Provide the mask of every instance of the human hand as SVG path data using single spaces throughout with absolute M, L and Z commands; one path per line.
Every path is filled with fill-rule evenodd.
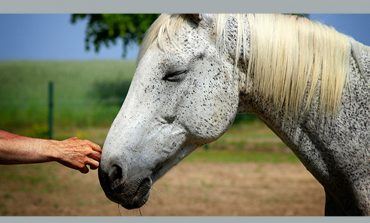
M 99 167 L 99 163 L 101 156 L 102 151 L 100 146 L 88 140 L 83 140 L 73 137 L 68 139 L 60 141 L 54 141 L 54 145 L 56 153 L 56 158 L 58 162 L 68 167 L 78 170 L 82 173 L 88 173 L 89 169 L 87 165 L 92 169 L 96 169 Z

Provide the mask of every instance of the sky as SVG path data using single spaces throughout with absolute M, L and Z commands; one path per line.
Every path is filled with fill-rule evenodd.
M 86 52 L 84 42 L 86 25 L 87 21 L 81 21 L 76 24 L 70 24 L 70 14 L 0 14 L 0 60 L 80 60 L 103 59 L 122 59 L 122 42 L 118 41 L 117 45 L 107 48 L 103 46 L 98 54 L 91 50 Z M 351 36 L 357 40 L 367 45 L 370 45 L 370 14 L 310 14 L 310 18 L 334 27 L 339 31 Z M 126 59 L 136 59 L 138 52 L 138 46 L 132 46 L 128 51 Z
M 122 42 L 118 41 L 116 45 L 110 48 L 102 47 L 99 53 L 95 53 L 93 48 L 89 51 L 85 51 L 85 45 L 84 40 L 87 21 L 81 21 L 75 24 L 71 24 L 69 14 L 7 14 L 9 15 L 0 14 L 0 60 L 78 60 L 101 59 L 122 59 Z M 130 49 L 127 55 L 127 59 L 135 59 L 138 52 L 137 46 Z

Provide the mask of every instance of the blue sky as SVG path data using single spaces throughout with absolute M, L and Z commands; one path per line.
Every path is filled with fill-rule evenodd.
M 70 24 L 70 14 L 30 14 L 8 15 L 0 14 L 0 60 L 67 60 L 106 59 L 122 59 L 122 43 L 119 42 L 113 47 L 108 48 L 102 47 L 100 52 L 97 55 L 93 50 L 85 51 L 84 39 L 85 35 L 85 30 L 87 21 L 81 21 L 76 24 Z M 127 57 L 129 59 L 135 59 L 138 51 L 138 47 L 134 47 L 129 50 Z
M 0 60 L 78 60 L 101 59 L 122 59 L 122 43 L 120 42 L 115 46 L 108 48 L 103 47 L 99 53 L 92 51 L 85 51 L 84 42 L 84 34 L 86 26 L 86 20 L 73 25 L 70 22 L 70 14 L 26 14 L 22 15 L 12 14 L 0 14 Z M 370 14 L 310 14 L 311 19 L 317 20 L 326 24 L 333 26 L 338 30 L 351 36 L 365 44 L 370 45 Z M 138 47 L 134 45 L 128 52 L 127 59 L 135 59 L 138 52 Z

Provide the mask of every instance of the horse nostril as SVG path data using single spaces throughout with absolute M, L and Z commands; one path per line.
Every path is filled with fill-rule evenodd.
M 123 174 L 122 169 L 119 165 L 115 164 L 113 164 L 109 171 L 108 175 L 109 181 L 110 179 L 111 185 L 113 190 L 119 186 L 123 181 Z
M 113 181 L 116 179 L 118 179 L 122 178 L 122 168 L 119 166 L 115 164 L 111 166 L 111 168 L 108 175 L 109 175 L 110 180 Z

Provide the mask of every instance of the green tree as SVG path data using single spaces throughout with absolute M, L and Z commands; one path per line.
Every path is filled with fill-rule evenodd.
M 99 52 L 102 45 L 108 47 L 116 44 L 118 39 L 121 39 L 123 44 L 123 56 L 125 56 L 127 52 L 127 49 L 130 44 L 141 43 L 142 40 L 146 31 L 154 21 L 160 14 L 71 14 L 71 23 L 74 24 L 82 20 L 87 20 L 87 24 L 85 36 L 85 46 L 86 50 L 90 50 L 93 46 L 95 52 Z

